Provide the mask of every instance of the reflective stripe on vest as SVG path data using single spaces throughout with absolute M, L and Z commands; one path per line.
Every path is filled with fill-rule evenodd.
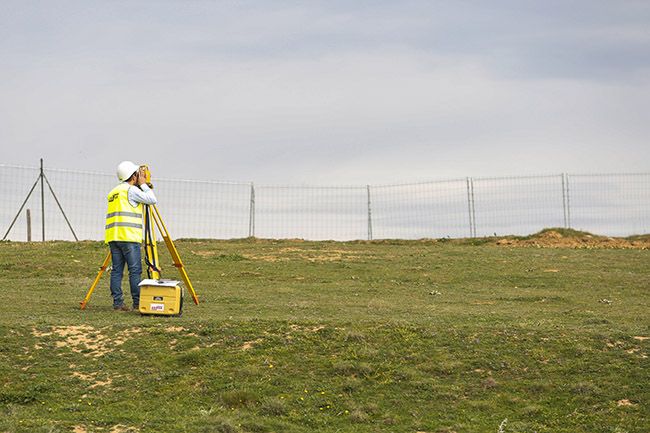
M 118 222 L 114 222 L 105 226 L 105 230 L 114 227 L 127 227 L 138 228 L 142 229 L 142 224 L 140 223 L 119 222 Z
M 136 242 L 141 243 L 143 237 L 142 206 L 139 202 L 135 208 L 128 202 L 128 190 L 131 186 L 127 183 L 121 183 L 112 190 L 107 196 L 108 206 L 106 217 L 105 234 L 105 242 L 118 241 Z
M 138 217 L 142 217 L 142 213 L 132 212 L 113 212 L 106 215 L 106 218 L 110 218 L 116 216 L 125 216 Z M 127 199 L 128 197 L 128 191 L 127 193 Z

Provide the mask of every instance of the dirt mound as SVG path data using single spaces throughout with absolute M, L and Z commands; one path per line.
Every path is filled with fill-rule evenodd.
M 650 236 L 637 236 L 626 238 L 620 238 L 600 236 L 585 232 L 570 229 L 556 228 L 551 229 L 546 229 L 527 237 L 505 237 L 496 240 L 496 244 L 502 246 L 519 246 L 551 248 L 583 248 L 587 249 L 592 248 L 615 249 L 650 249 Z

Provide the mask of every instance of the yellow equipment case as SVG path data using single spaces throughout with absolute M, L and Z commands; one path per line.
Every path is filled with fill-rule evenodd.
M 180 285 L 180 281 L 172 280 L 163 280 L 145 279 L 139 284 L 140 288 L 140 301 L 139 312 L 143 315 L 156 315 L 179 316 L 182 314 L 183 300 L 183 291 Z

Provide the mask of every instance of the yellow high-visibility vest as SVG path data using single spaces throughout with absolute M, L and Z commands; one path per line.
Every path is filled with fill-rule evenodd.
M 135 207 L 130 204 L 128 198 L 128 190 L 130 186 L 128 183 L 124 182 L 114 188 L 107 196 L 108 204 L 105 229 L 105 243 L 113 241 L 142 242 L 143 236 L 143 221 L 142 217 L 143 211 L 143 205 L 140 203 Z

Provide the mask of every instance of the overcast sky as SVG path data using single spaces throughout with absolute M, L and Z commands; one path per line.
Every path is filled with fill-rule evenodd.
M 600 1 L 302 1 L 16 1 L 0 0 L 0 164 L 37 165 L 41 156 L 50 167 L 112 172 L 123 158 L 148 163 L 159 177 L 254 181 L 260 183 L 337 184 L 389 183 L 471 176 L 611 172 L 649 172 L 650 149 L 650 1 Z

